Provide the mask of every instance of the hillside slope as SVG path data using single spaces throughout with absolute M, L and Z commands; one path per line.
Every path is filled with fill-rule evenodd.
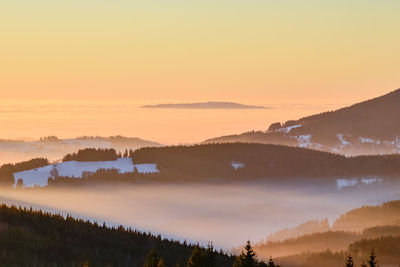
M 347 255 L 351 254 L 357 263 L 357 266 L 368 257 L 373 248 L 378 255 L 378 259 L 381 266 L 391 266 L 400 262 L 400 200 L 387 202 L 376 206 L 365 206 L 351 210 L 341 216 L 335 221 L 330 229 L 315 232 L 310 227 L 309 233 L 299 232 L 304 234 L 291 238 L 285 238 L 278 241 L 273 239 L 260 242 L 255 245 L 255 250 L 261 258 L 267 258 L 271 255 L 281 258 L 278 260 L 285 266 L 295 267 L 296 266 L 301 267 L 320 266 L 323 262 L 326 267 L 342 266 L 344 259 Z M 293 229 L 293 231 L 297 231 L 298 227 Z
M 134 230 L 127 230 L 122 227 L 110 228 L 70 217 L 64 218 L 60 216 L 51 214 L 0 205 L 0 251 L 0 266 L 143 266 L 144 259 L 151 250 L 156 249 L 158 253 L 164 260 L 166 266 L 174 266 L 182 262 L 186 262 L 192 253 L 194 246 L 164 239 L 159 236 L 138 232 Z M 232 266 L 234 258 L 218 253 L 214 253 L 219 266 Z
M 311 148 L 319 150 L 340 153 L 348 155 L 373 154 L 391 154 L 400 152 L 400 88 L 386 95 L 334 111 L 319 114 L 295 120 L 290 120 L 284 123 L 273 123 L 266 132 L 248 132 L 243 134 L 220 137 L 207 140 L 204 143 L 239 142 L 250 142 L 279 144 Z

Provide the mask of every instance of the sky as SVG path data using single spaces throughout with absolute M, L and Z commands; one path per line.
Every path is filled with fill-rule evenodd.
M 84 1 L 14 0 L 0 3 L 0 100 L 21 99 L 34 101 L 70 100 L 133 101 L 145 104 L 194 101 L 233 101 L 248 104 L 279 103 L 305 103 L 312 104 L 352 103 L 382 95 L 399 87 L 400 37 L 398 30 L 400 23 L 400 2 L 396 0 L 327 0 L 323 1 L 309 0 L 253 0 L 239 1 L 235 0 L 169 1 L 88 0 Z
M 198 100 L 242 100 L 254 101 L 260 98 L 287 101 L 307 99 L 318 101 L 331 97 L 338 98 L 363 99 L 399 88 L 400 35 L 398 34 L 400 2 L 393 0 L 374 1 L 370 0 L 282 1 L 259 0 L 239 1 L 210 0 L 196 1 L 139 1 L 117 0 L 113 1 L 91 0 L 84 1 L 14 0 L 1 3 L 0 29 L 2 33 L 0 48 L 1 98 L 78 99 L 131 99 L 140 100 L 163 99 L 177 101 L 189 99 Z

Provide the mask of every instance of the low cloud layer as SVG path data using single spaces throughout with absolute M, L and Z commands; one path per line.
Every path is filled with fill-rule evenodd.
M 379 204 L 387 200 L 400 199 L 399 184 L 387 184 L 383 183 L 361 189 L 337 190 L 335 185 L 329 186 L 310 186 L 310 184 L 286 185 L 257 184 L 249 185 L 240 184 L 230 185 L 225 184 L 217 185 L 171 185 L 145 184 L 120 187 L 105 187 L 86 189 L 49 189 L 17 190 L 1 191 L 0 200 L 9 204 L 15 204 L 34 207 L 102 222 L 106 222 L 110 225 L 123 225 L 145 231 L 150 231 L 155 234 L 161 233 L 166 237 L 205 244 L 212 240 L 217 248 L 229 249 L 240 246 L 249 238 L 254 243 L 283 228 L 292 227 L 309 220 L 328 218 L 331 222 L 344 212 L 363 205 Z

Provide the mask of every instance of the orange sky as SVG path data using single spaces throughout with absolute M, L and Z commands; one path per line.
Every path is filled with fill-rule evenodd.
M 398 33 L 400 1 L 344 0 L 273 1 L 267 0 L 232 1 L 222 0 L 185 1 L 181 0 L 161 1 L 129 1 L 125 0 L 105 1 L 81 1 L 19 0 L 2 3 L 0 18 L 1 41 L 0 46 L 0 100 L 20 99 L 51 102 L 68 100 L 81 101 L 95 100 L 132 101 L 135 105 L 167 102 L 206 101 L 233 101 L 248 104 L 274 104 L 281 103 L 319 105 L 332 104 L 339 106 L 363 100 L 384 94 L 399 87 L 400 37 Z M 166 122 L 173 121 L 176 133 L 166 126 L 167 138 L 154 136 L 156 140 L 192 141 L 219 134 L 248 129 L 264 129 L 267 123 L 276 119 L 283 120 L 311 113 L 288 110 L 286 115 L 279 110 L 279 116 L 259 113 L 254 118 L 242 117 L 239 121 L 232 112 L 218 113 L 218 125 L 225 129 L 214 132 L 208 115 L 199 115 L 196 119 L 201 122 L 202 130 L 187 125 L 189 118 L 179 119 L 181 115 L 172 113 Z M 59 128 L 57 117 L 43 121 L 43 130 L 2 131 L 2 137 L 31 135 L 36 136 L 57 133 L 65 136 L 67 127 Z M 9 127 L 42 120 L 41 113 L 31 113 L 27 123 L 26 113 L 0 112 L 0 122 Z M 154 133 L 156 121 L 136 125 L 146 130 L 143 134 Z M 119 119 L 114 118 L 103 122 L 100 117 L 88 132 L 93 133 L 103 125 Z M 180 127 L 192 127 L 193 132 L 184 132 L 190 136 L 178 138 Z M 133 126 L 128 129 L 115 128 L 125 133 L 135 132 Z M 137 109 L 128 115 L 132 117 L 143 115 Z M 114 133 L 113 129 L 101 133 Z M 317 107 L 313 111 L 325 110 Z M 74 118 L 68 119 L 72 125 Z M 75 118 L 79 121 L 79 113 Z
M 57 1 L 40 0 L 36 1 L 10 1 L 2 5 L 0 20 L 2 39 L 0 43 L 0 78 L 1 98 L 100 99 L 125 99 L 149 101 L 157 99 L 174 101 L 193 100 L 225 100 L 255 102 L 282 101 L 297 102 L 360 100 L 382 94 L 399 87 L 400 37 L 398 31 L 400 6 L 399 1 L 293 1 L 171 1 L 167 4 L 163 1 L 148 1 L 144 3 L 120 0 L 114 1 Z

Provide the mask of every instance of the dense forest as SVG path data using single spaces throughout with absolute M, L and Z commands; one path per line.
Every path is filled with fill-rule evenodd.
M 100 169 L 94 173 L 88 172 L 82 173 L 82 177 L 78 179 L 73 179 L 70 177 L 57 176 L 48 178 L 48 187 L 60 187 L 89 186 L 104 184 L 109 184 L 116 185 L 122 183 L 129 183 L 152 182 L 162 182 L 162 177 L 159 173 L 143 174 L 137 172 L 127 173 L 121 173 L 116 169 Z
M 354 260 L 359 264 L 370 255 L 371 251 L 374 250 L 380 258 L 382 264 L 393 264 L 397 266 L 400 262 L 400 201 L 391 201 L 375 206 L 366 206 L 354 209 L 344 214 L 337 219 L 329 230 L 318 232 L 309 233 L 295 237 L 277 241 L 271 240 L 263 241 L 255 245 L 255 249 L 260 257 L 267 258 L 270 254 L 278 257 L 278 262 L 285 266 L 313 267 L 321 266 L 322 262 L 327 267 L 342 266 L 347 255 L 352 255 Z M 291 231 L 298 229 L 302 232 L 307 228 L 297 227 Z M 319 221 L 312 221 L 306 224 L 319 224 Z
M 268 242 L 256 245 L 255 247 L 260 256 L 266 257 L 273 255 L 279 257 L 289 255 L 293 255 L 309 251 L 314 252 L 318 252 L 325 251 L 329 249 L 333 251 L 342 251 L 347 250 L 350 244 L 361 239 L 361 235 L 357 233 L 340 231 L 332 232 L 334 231 L 325 231 L 327 232 L 322 232 L 300 236 L 296 238 L 288 239 L 282 241 Z
M 304 252 L 289 256 L 278 257 L 273 260 L 270 256 L 265 256 L 259 247 L 254 247 L 248 242 L 236 257 L 214 250 L 211 243 L 205 248 L 198 245 L 164 239 L 160 236 L 125 228 L 121 226 L 111 228 L 91 222 L 73 218 L 69 216 L 65 217 L 44 212 L 0 205 L 0 266 L 128 266 L 161 267 L 165 266 L 180 267 L 184 266 L 193 267 L 222 267 L 226 266 L 243 267 L 281 267 L 316 267 L 322 265 L 327 267 L 342 266 L 350 254 L 357 264 L 371 257 L 371 251 L 379 256 L 379 262 L 383 264 L 392 264 L 400 262 L 400 237 L 387 236 L 376 239 L 363 239 L 353 242 L 348 249 L 336 252 L 329 249 L 324 252 Z M 320 239 L 328 238 L 327 242 L 330 243 L 332 233 L 328 233 Z M 312 240 L 314 237 L 302 237 L 301 240 Z M 352 234 L 348 233 L 345 240 L 350 239 Z M 340 232 L 340 239 L 346 233 Z M 266 262 L 258 259 L 269 258 Z M 293 244 L 295 241 L 286 241 Z
M 327 219 L 323 219 L 325 220 L 314 220 L 308 221 L 297 226 L 293 228 L 288 228 L 280 230 L 274 233 L 269 235 L 266 239 L 266 240 L 271 241 L 283 241 L 283 240 L 295 238 L 300 236 L 307 235 L 315 233 L 330 231 L 331 227 Z
M 37 168 L 49 165 L 49 161 L 47 159 L 43 158 L 36 158 L 28 161 L 24 161 L 19 163 L 13 164 L 5 164 L 0 167 L 0 185 L 4 186 L 5 185 L 10 185 L 14 184 L 14 180 L 13 173 L 28 170 Z
M 361 231 L 367 228 L 378 226 L 391 225 L 400 225 L 400 201 L 390 201 L 377 206 L 364 206 L 360 208 L 354 209 L 346 213 L 341 216 L 334 222 L 332 226 L 332 230 L 357 231 Z
M 119 156 L 116 150 L 112 148 L 110 149 L 102 149 L 88 148 L 86 149 L 82 149 L 75 153 L 68 154 L 64 156 L 63 161 L 63 162 L 70 161 L 88 162 L 99 161 L 111 161 L 116 160 Z
M 197 246 L 164 239 L 160 236 L 156 236 L 121 227 L 111 228 L 86 221 L 75 219 L 69 216 L 65 218 L 58 215 L 52 215 L 39 211 L 35 211 L 1 205 L 0 210 L 0 266 L 144 266 L 149 254 L 156 253 L 158 258 L 162 259 L 164 266 L 184 266 L 179 264 L 184 263 L 185 267 L 196 247 L 197 252 L 203 253 L 206 249 Z M 206 256 L 211 255 L 216 266 L 232 266 L 235 258 L 208 248 Z
M 301 148 L 290 147 L 277 145 L 253 144 L 241 143 L 231 144 L 210 144 L 190 146 L 179 146 L 152 148 L 142 148 L 133 152 L 133 163 L 156 163 L 161 174 L 170 177 L 179 178 L 183 180 L 189 180 L 201 178 L 224 178 L 232 180 L 241 179 L 283 177 L 344 177 L 367 176 L 400 176 L 400 155 L 372 156 L 347 157 L 330 153 Z M 235 162 L 245 164 L 236 170 L 231 165 Z
M 134 164 L 152 163 L 157 165 L 159 173 L 138 173 L 136 169 L 131 173 L 120 174 L 117 170 L 99 170 L 94 173 L 86 173 L 81 181 L 64 177 L 57 177 L 51 181 L 53 185 L 79 185 L 97 182 L 126 182 L 130 183 L 139 182 L 197 182 L 212 181 L 227 182 L 261 180 L 277 181 L 299 179 L 312 179 L 311 183 L 333 183 L 336 178 L 379 177 L 390 179 L 400 176 L 400 155 L 386 155 L 347 157 L 330 153 L 301 148 L 273 145 L 237 143 L 230 144 L 211 144 L 188 146 L 154 147 L 143 148 L 136 150 L 126 150 L 122 153 L 112 149 L 86 149 L 80 150 L 76 153 L 66 155 L 62 161 L 76 160 L 81 161 L 97 161 L 114 160 L 120 157 L 131 157 Z M 7 179 L 2 180 L 10 182 L 10 173 Z

